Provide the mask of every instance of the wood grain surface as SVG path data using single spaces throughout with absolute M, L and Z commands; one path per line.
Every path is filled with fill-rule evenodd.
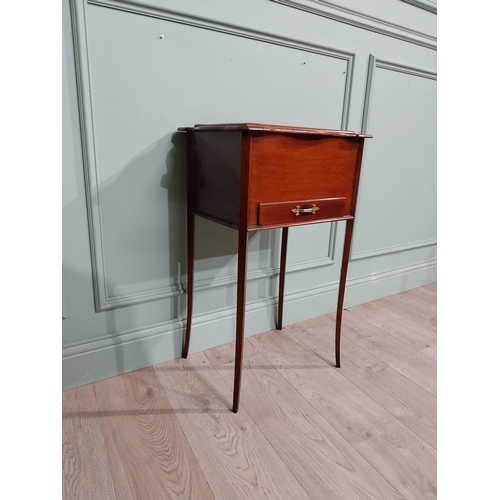
M 437 494 L 437 486 L 436 467 L 437 455 L 436 450 L 419 438 L 414 433 L 405 431 L 406 427 L 402 426 L 393 431 L 384 433 L 359 443 L 355 444 L 355 448 L 363 454 L 407 499 L 435 499 Z
M 350 308 L 350 312 L 353 313 L 401 341 L 414 348 L 420 350 L 436 345 L 437 338 L 436 333 L 414 322 L 409 323 L 406 319 L 391 310 L 384 307 L 375 302 L 364 304 L 356 307 Z
M 63 499 L 93 500 L 98 498 L 113 500 L 120 498 L 115 495 L 114 487 L 108 460 L 106 446 L 102 432 L 101 421 L 98 415 L 98 408 L 93 385 L 89 384 L 63 393 L 62 448 L 63 470 Z
M 222 124 L 197 124 L 191 127 L 179 127 L 178 131 L 234 131 L 238 130 L 255 131 L 264 131 L 278 133 L 323 135 L 344 137 L 342 136 L 351 136 L 369 138 L 373 136 L 366 134 L 357 134 L 352 131 L 332 129 L 326 129 L 302 127 L 255 123 L 226 123 Z
M 217 499 L 262 499 L 266 498 L 287 499 L 309 499 L 308 495 L 243 407 L 237 414 L 231 412 L 232 391 L 227 387 L 222 379 L 203 353 L 196 353 L 188 358 L 154 366 L 155 370 L 169 399 L 176 410 L 181 427 L 195 454 Z M 235 367 L 231 366 L 231 376 Z
M 253 357 L 245 362 L 245 377 L 243 381 L 243 393 L 248 413 L 301 484 L 311 498 L 339 499 L 403 499 L 402 495 L 340 435 L 288 382 L 264 357 Z M 232 382 L 230 366 L 218 366 L 218 371 L 230 388 Z
M 343 361 L 340 373 L 358 387 L 410 429 L 436 449 L 437 430 L 436 397 L 412 382 L 406 377 L 393 369 L 370 353 L 346 338 L 343 342 Z M 317 318 L 289 327 L 290 332 L 305 345 L 332 366 L 335 362 L 335 357 L 330 343 L 334 332 Z
M 420 325 L 428 329 L 432 332 L 436 332 L 437 330 L 436 310 L 432 307 L 428 307 L 428 303 L 415 295 L 407 295 L 406 293 L 389 296 L 382 299 L 378 299 L 375 303 L 379 304 Z
M 311 351 L 294 339 L 290 341 L 285 340 L 291 334 L 285 332 L 270 332 L 251 338 L 251 341 L 278 370 L 310 403 L 321 415 L 345 437 L 379 472 L 383 470 L 384 477 L 391 475 L 391 482 L 405 498 L 430 498 L 436 494 L 436 450 L 412 431 L 355 385 L 350 382 L 336 369 L 322 360 L 323 369 L 318 361 L 314 364 L 313 359 L 320 359 Z M 344 379 L 339 384 L 336 378 Z
M 435 396 L 437 392 L 436 382 L 437 372 L 437 365 L 436 361 L 382 330 L 348 310 L 343 314 L 343 336 L 369 352 L 392 368 Z M 335 321 L 335 314 L 328 314 L 320 319 L 333 328 Z
M 213 366 L 217 366 L 234 362 L 235 360 L 235 341 L 221 346 L 204 351 L 204 353 Z M 252 346 L 247 338 L 244 342 L 243 359 L 246 360 L 260 355 L 259 351 Z
M 437 361 L 437 346 L 432 346 L 421 350 L 421 352 L 432 358 Z
M 323 316 L 245 339 L 241 408 L 238 414 L 231 413 L 234 343 L 190 356 L 65 392 L 63 396 L 63 498 L 98 500 L 191 498 L 195 499 L 275 499 L 279 500 L 388 499 L 422 500 L 436 498 L 436 335 L 431 320 L 436 318 L 437 293 L 435 284 L 344 311 L 341 369 L 335 368 L 335 314 Z
M 95 384 L 97 398 L 113 477 L 118 500 L 174 499 L 214 498 L 199 465 L 183 435 L 172 408 L 163 391 L 152 367 L 105 380 Z
M 250 341 L 277 370 L 299 391 L 301 395 L 351 443 L 359 442 L 385 431 L 391 426 L 391 415 L 387 412 L 351 382 L 341 375 L 339 371 L 324 361 L 290 334 L 287 326 L 285 330 L 269 332 L 250 338 Z

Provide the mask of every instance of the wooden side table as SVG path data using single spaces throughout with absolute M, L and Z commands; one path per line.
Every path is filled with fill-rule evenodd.
M 248 235 L 250 231 L 282 228 L 277 329 L 282 329 L 284 289 L 288 232 L 290 226 L 339 221 L 347 221 L 338 295 L 335 342 L 336 366 L 340 368 L 340 342 L 342 311 L 364 141 L 372 136 L 337 130 L 305 128 L 249 123 L 233 124 L 198 125 L 177 129 L 187 133 L 188 193 L 188 271 L 187 325 L 182 357 L 188 356 L 192 319 L 193 302 L 195 214 L 238 230 L 238 262 L 235 365 L 233 401 L 233 412 L 238 412 L 241 381 L 245 318 Z

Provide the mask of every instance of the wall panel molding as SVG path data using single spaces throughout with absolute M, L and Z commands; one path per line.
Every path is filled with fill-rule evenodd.
M 80 124 L 83 149 L 84 178 L 85 182 L 95 306 L 96 311 L 104 311 L 151 301 L 175 297 L 185 292 L 185 287 L 180 283 L 157 289 L 137 293 L 109 296 L 106 281 L 106 268 L 104 255 L 100 206 L 99 198 L 98 167 L 96 157 L 92 102 L 92 88 L 87 45 L 86 4 L 123 11 L 133 14 L 147 16 L 196 28 L 216 31 L 226 35 L 242 37 L 265 43 L 269 43 L 296 50 L 309 52 L 345 61 L 346 65 L 346 76 L 342 107 L 341 128 L 347 130 L 355 54 L 297 39 L 287 38 L 213 20 L 184 14 L 167 9 L 150 6 L 146 3 L 117 0 L 70 0 L 71 10 Z M 330 258 L 325 258 L 322 262 L 306 263 L 291 268 L 291 272 L 333 263 Z M 256 274 L 254 280 L 275 275 L 275 269 L 266 269 Z M 225 286 L 236 282 L 236 275 L 226 280 L 215 281 L 215 286 Z M 204 287 L 203 281 L 199 286 Z
M 248 83 L 244 89 L 255 89 L 256 115 L 269 109 L 268 115 L 320 121 L 344 129 L 354 126 L 362 133 L 376 132 L 381 141 L 365 144 L 368 185 L 366 205 L 358 205 L 359 238 L 356 245 L 356 223 L 344 307 L 351 307 L 430 283 L 437 279 L 434 201 L 433 166 L 430 155 L 434 155 L 433 118 L 436 49 L 434 0 L 387 0 L 376 6 L 369 0 L 262 0 L 254 2 L 219 0 L 213 2 L 149 0 L 64 0 L 63 32 L 66 51 L 73 44 L 76 81 L 67 83 L 70 102 L 64 102 L 72 134 L 66 143 L 65 172 L 76 179 L 71 207 L 65 208 L 67 239 L 74 242 L 64 248 L 67 267 L 63 327 L 63 389 L 69 389 L 180 357 L 185 330 L 185 275 L 182 237 L 184 194 L 182 141 L 170 141 L 178 120 L 191 119 L 199 113 L 237 116 L 252 111 L 253 100 L 240 104 L 239 83 Z M 337 302 L 339 261 L 345 226 L 334 223 L 310 232 L 291 229 L 287 273 L 291 278 L 285 294 L 284 325 L 333 312 Z M 234 341 L 236 268 L 231 233 L 214 233 L 200 224 L 196 226 L 206 239 L 207 248 L 201 245 L 194 286 L 203 305 L 193 318 L 192 353 Z M 275 329 L 281 234 L 276 230 L 253 243 L 245 333 L 249 336 Z M 388 226 L 377 225 L 378 215 L 393 205 L 401 210 Z M 402 196 L 381 201 L 380 212 L 368 211 L 378 190 L 385 195 L 393 190 Z M 410 138 L 394 152 L 386 135 L 395 139 Z M 408 160 L 408 167 L 388 185 L 386 174 L 396 172 Z M 64 58 L 67 71 L 72 72 L 73 58 Z M 207 247 L 212 237 L 222 253 Z M 164 156 L 169 177 L 161 179 Z M 169 44 L 155 41 L 162 32 Z M 147 202 L 134 213 L 138 199 Z M 214 94 L 213 106 L 202 106 Z M 271 98 L 260 101 L 265 91 L 270 91 Z M 188 95 L 199 99 L 188 103 Z
M 361 133 L 363 134 L 367 133 L 371 100 L 373 92 L 375 75 L 375 69 L 378 68 L 385 69 L 391 71 L 399 72 L 433 80 L 437 80 L 437 74 L 429 70 L 408 66 L 400 63 L 381 60 L 382 59 L 377 59 L 375 55 L 369 54 L 367 76 L 365 87 L 365 93 L 361 125 Z
M 328 255 L 320 259 L 305 261 L 298 263 L 286 265 L 286 273 L 288 274 L 305 271 L 316 268 L 331 266 L 335 264 L 335 259 L 334 255 L 337 230 L 337 223 L 331 223 L 328 246 Z M 233 274 L 229 276 L 210 278 L 195 281 L 194 285 L 195 291 L 204 291 L 211 290 L 223 287 L 234 286 L 237 284 L 237 275 Z M 257 270 L 247 272 L 247 282 L 278 277 L 280 273 L 279 267 L 269 267 Z M 187 293 L 187 284 L 182 284 L 184 291 L 183 293 Z
M 437 14 L 437 4 L 435 1 L 431 0 L 400 0 L 403 2 L 414 6 L 428 11 L 432 13 Z
M 181 282 L 173 285 L 152 290 L 136 293 L 126 294 L 115 296 L 106 295 L 106 301 L 100 307 L 100 311 L 116 309 L 116 308 L 139 304 L 152 301 L 177 297 L 186 293 L 186 288 Z
M 346 61 L 346 83 L 344 91 L 341 124 L 343 130 L 348 128 L 348 119 L 355 54 L 354 53 L 323 45 L 315 44 L 307 40 L 280 36 L 273 33 L 250 29 L 246 27 L 202 17 L 193 16 L 181 12 L 149 5 L 145 2 L 125 0 L 87 0 L 88 4 L 155 18 L 196 28 L 214 31 L 224 34 L 240 37 L 293 49 L 317 54 Z M 81 3 L 85 0 L 70 0 L 74 3 Z
M 360 260 L 368 258 L 375 257 L 383 255 L 421 248 L 429 246 L 437 245 L 437 239 L 430 239 L 428 240 L 424 240 L 413 242 L 409 244 L 389 246 L 387 247 L 361 252 L 356 252 L 352 254 L 350 259 L 351 261 Z
M 364 14 L 358 11 L 339 6 L 332 2 L 325 0 L 270 0 L 277 3 L 304 11 L 316 15 L 321 16 L 356 27 L 425 47 L 430 49 L 437 50 L 437 38 L 433 36 L 408 28 L 404 26 L 388 22 L 378 18 Z M 421 5 L 424 2 L 417 2 L 419 7 L 426 8 Z
M 173 320 L 162 324 L 124 332 L 114 336 L 103 337 L 92 341 L 64 347 L 62 365 L 64 390 L 101 380 L 180 357 L 185 326 L 183 321 Z M 352 307 L 368 300 L 375 300 L 373 294 L 375 289 L 379 298 L 436 281 L 436 259 L 347 280 L 345 307 Z M 338 281 L 329 284 L 298 292 L 285 294 L 285 322 L 291 324 L 315 316 L 331 313 L 335 310 L 338 287 Z M 233 306 L 221 310 L 194 317 L 191 349 L 192 353 L 234 341 L 234 324 L 235 310 Z M 246 337 L 274 329 L 277 303 L 277 298 L 265 298 L 247 304 L 247 319 Z
M 399 63 L 377 59 L 375 55 L 371 54 L 369 56 L 363 108 L 361 124 L 361 133 L 364 134 L 368 133 L 369 118 L 371 101 L 374 87 L 376 68 L 407 74 L 426 79 L 437 80 L 437 74 L 431 71 L 419 68 L 409 66 Z M 382 255 L 420 248 L 437 244 L 437 239 L 428 239 L 401 245 L 396 245 L 365 251 L 357 252 L 353 251 L 351 255 L 351 260 L 359 260 Z M 355 239 L 356 233 L 354 233 L 352 248 L 355 248 Z
M 106 310 L 119 308 L 151 301 L 181 296 L 187 293 L 187 283 L 183 282 L 172 286 L 146 292 L 116 297 L 108 297 L 108 302 L 105 308 Z M 305 271 L 311 269 L 331 266 L 335 264 L 335 259 L 334 255 L 337 230 L 337 223 L 331 223 L 328 244 L 328 253 L 324 258 L 292 264 L 287 264 L 286 269 L 287 274 Z M 195 280 L 194 287 L 196 291 L 204 291 L 233 286 L 237 285 L 237 275 L 233 274 L 228 276 Z M 248 282 L 278 277 L 280 272 L 279 267 L 268 267 L 246 273 Z

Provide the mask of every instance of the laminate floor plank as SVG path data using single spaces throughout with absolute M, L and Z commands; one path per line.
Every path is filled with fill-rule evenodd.
M 437 453 L 435 449 L 412 433 L 398 432 L 389 432 L 374 437 L 359 443 L 355 444 L 356 449 L 362 453 L 393 484 L 402 492 L 407 500 L 437 499 L 437 484 L 436 469 Z
M 155 370 L 169 399 L 174 407 L 184 433 L 192 448 L 217 500 L 256 499 L 275 499 L 306 500 L 310 498 L 241 404 L 238 414 L 231 413 L 232 393 L 203 352 L 155 366 Z
M 96 393 L 106 442 L 118 500 L 201 499 L 215 499 L 188 443 L 183 434 L 171 406 L 164 393 L 153 368 L 147 368 L 95 383 Z
M 402 495 L 337 431 L 317 412 L 267 360 L 262 357 L 252 357 L 244 362 L 244 374 L 242 389 L 242 403 L 252 418 L 312 499 L 335 500 L 382 499 L 405 499 Z M 228 386 L 232 388 L 234 363 L 227 365 L 220 365 L 216 368 Z
M 437 330 L 437 313 L 435 308 L 429 308 L 429 305 L 422 299 L 413 295 L 406 295 L 410 292 L 406 292 L 394 295 L 373 301 L 374 303 L 382 306 L 406 318 L 435 333 Z
M 63 392 L 62 447 L 63 471 L 63 500 L 117 500 L 115 493 L 103 434 L 93 384 L 90 384 Z
M 412 382 L 408 378 L 396 371 L 380 360 L 345 337 L 342 341 L 342 363 L 339 372 L 410 429 L 436 449 L 437 433 L 436 397 Z M 334 345 L 334 330 L 316 318 L 287 327 L 294 336 L 329 364 L 333 366 L 335 362 Z
M 369 322 L 346 310 L 343 315 L 342 326 L 342 338 L 347 338 L 379 359 L 433 395 L 437 395 L 436 381 L 437 375 L 437 362 L 433 359 L 383 331 Z M 333 329 L 335 326 L 335 314 L 333 313 L 318 318 Z
M 213 366 L 217 366 L 227 364 L 235 361 L 235 342 L 232 342 L 204 351 L 204 353 L 207 357 Z M 243 357 L 244 360 L 261 355 L 249 342 L 246 338 L 244 342 Z
M 322 360 L 285 330 L 281 332 L 275 331 L 251 337 L 250 341 L 335 429 L 347 439 L 407 499 L 436 498 L 436 489 L 435 450 L 427 443 L 356 386 L 346 379 L 339 371 Z M 388 457 L 398 459 L 397 474 L 389 473 L 386 465 L 379 463 Z M 398 451 L 398 446 L 394 447 L 392 443 L 406 443 L 406 447 Z M 344 383 L 338 383 L 338 379 L 343 379 Z M 362 446 L 366 441 L 371 444 Z M 374 418 L 377 411 L 378 419 Z M 360 439 L 362 433 L 365 439 Z
M 262 354 L 300 393 L 322 415 L 352 444 L 384 432 L 394 424 L 395 420 L 389 413 L 338 372 L 307 348 L 286 330 L 267 332 L 250 338 L 250 341 Z
M 417 350 L 421 350 L 436 345 L 437 339 L 436 333 L 429 330 L 414 322 L 412 322 L 398 314 L 376 303 L 373 302 L 349 308 L 350 312 L 369 322 L 375 326 Z
M 236 415 L 231 412 L 234 369 L 234 343 L 103 381 L 63 392 L 63 500 L 162 500 L 171 498 L 201 500 L 278 500 L 391 499 L 419 500 L 436 498 L 436 458 L 437 282 L 432 284 L 346 310 L 343 316 L 341 369 L 334 368 L 335 317 L 334 313 L 245 339 L 240 411 Z
M 434 289 L 428 288 L 428 286 L 420 287 L 403 293 L 407 294 L 407 293 L 411 296 L 415 296 L 433 305 L 437 305 L 437 291 Z
M 434 359 L 435 360 L 437 360 L 437 346 L 432 346 L 421 350 L 421 352 Z
M 437 315 L 437 293 L 434 293 L 424 288 L 419 288 L 415 289 L 409 290 L 397 295 L 399 295 L 407 301 L 413 303 L 413 299 L 415 299 L 417 305 L 414 306 L 415 312 L 424 318 L 431 319 L 435 322 Z

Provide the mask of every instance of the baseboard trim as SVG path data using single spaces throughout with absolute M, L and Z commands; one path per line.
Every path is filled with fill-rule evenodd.
M 63 390 L 69 389 L 115 376 L 180 357 L 184 331 L 184 321 L 176 320 L 164 324 L 128 332 L 112 337 L 103 338 L 83 344 L 63 348 L 62 372 Z M 431 283 L 437 281 L 437 270 L 436 259 L 417 264 L 366 276 L 348 279 L 346 287 L 345 306 L 347 308 Z M 284 325 L 291 324 L 310 318 L 333 312 L 336 305 L 338 282 L 293 293 L 286 293 L 284 312 Z M 235 311 L 233 307 L 193 318 L 193 325 L 190 354 L 234 341 L 235 319 Z M 246 315 L 246 337 L 275 329 L 277 298 L 266 298 L 247 304 Z

